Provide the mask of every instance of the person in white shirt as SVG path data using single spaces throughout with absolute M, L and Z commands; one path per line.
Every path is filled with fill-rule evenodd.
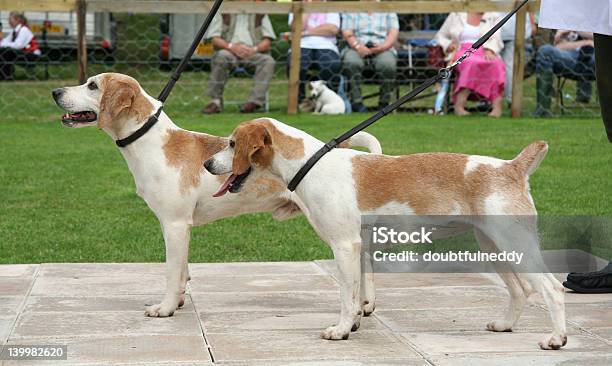
M 22 13 L 15 12 L 11 12 L 9 16 L 9 24 L 12 30 L 8 35 L 0 34 L 0 80 L 8 80 L 12 79 L 14 70 L 14 63 L 17 61 L 34 61 L 40 54 L 40 50 L 35 37 L 27 25 L 27 20 Z
M 337 44 L 336 34 L 337 36 L 340 26 L 340 15 L 337 13 L 309 13 L 302 15 L 302 29 L 297 30 L 293 28 L 292 32 L 301 32 L 302 36 L 300 44 L 301 51 L 300 62 L 300 79 L 298 100 L 301 102 L 305 99 L 305 86 L 307 82 L 311 81 L 308 74 L 309 70 L 313 69 L 318 71 L 317 79 L 326 81 L 328 85 L 333 91 L 337 91 L 340 82 L 341 66 L 340 56 Z M 289 24 L 294 28 L 293 14 L 289 14 Z
M 588 6 L 585 2 L 572 0 L 542 0 L 540 10 L 539 27 L 561 30 L 571 30 L 579 32 L 590 32 L 594 34 L 593 39 L 595 58 L 596 79 L 602 116 L 608 139 L 612 143 L 612 0 L 588 0 Z

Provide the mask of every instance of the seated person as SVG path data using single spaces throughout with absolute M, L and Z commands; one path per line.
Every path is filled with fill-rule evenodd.
M 536 59 L 537 91 L 537 106 L 534 116 L 539 117 L 551 117 L 550 107 L 553 90 L 553 74 L 575 74 L 577 79 L 576 98 L 578 102 L 586 103 L 590 101 L 592 90 L 591 82 L 579 76 L 593 76 L 595 71 L 593 34 L 586 32 L 579 32 L 560 30 L 555 34 L 554 45 L 547 44 L 540 47 L 537 52 Z
M 41 53 L 36 39 L 28 26 L 26 17 L 22 13 L 16 12 L 11 12 L 9 16 L 9 24 L 13 30 L 8 35 L 0 34 L 0 80 L 11 80 L 13 77 L 15 61 L 34 61 L 39 57 Z
M 223 14 L 214 17 L 206 36 L 212 39 L 212 43 L 216 50 L 213 56 L 211 64 L 211 77 L 207 94 L 211 99 L 210 103 L 201 111 L 206 114 L 220 113 L 222 106 L 222 100 L 224 88 L 232 70 L 238 66 L 255 67 L 254 81 L 249 100 L 239 108 L 242 113 L 251 113 L 261 108 L 264 104 L 270 81 L 274 74 L 275 60 L 268 54 L 272 40 L 276 38 L 275 34 L 268 16 L 261 14 Z
M 317 79 L 326 81 L 332 90 L 337 91 L 341 70 L 341 65 L 336 36 L 338 33 L 340 25 L 340 16 L 336 13 L 311 13 L 307 14 L 303 14 L 301 31 L 292 29 L 293 32 L 300 31 L 302 35 L 300 43 L 301 52 L 300 61 L 300 77 L 298 101 L 301 103 L 305 97 L 305 86 L 307 82 L 311 81 L 308 74 L 309 70 L 313 69 L 318 71 Z M 293 29 L 293 14 L 289 14 L 289 24 Z M 288 62 L 288 70 L 290 65 Z
M 480 48 L 472 55 L 455 68 L 456 78 L 453 94 L 453 101 L 456 114 L 461 116 L 470 114 L 465 108 L 468 97 L 475 96 L 484 99 L 492 103 L 492 110 L 489 115 L 495 117 L 501 117 L 505 80 L 505 66 L 499 54 L 503 47 L 503 42 L 498 31 Z M 469 13 L 450 13 L 435 38 L 442 48 L 447 56 L 447 60 L 454 61 L 462 55 L 484 34 L 496 24 L 497 16 L 492 13 L 473 12 Z
M 349 79 L 350 87 L 349 94 L 354 112 L 365 112 L 361 90 L 362 72 L 366 65 L 370 64 L 374 67 L 377 78 L 381 80 L 379 103 L 379 109 L 387 106 L 390 102 L 393 89 L 396 83 L 397 53 L 394 47 L 399 35 L 399 23 L 397 13 L 347 13 L 343 16 L 342 31 L 348 47 L 343 50 L 343 63 L 344 69 Z

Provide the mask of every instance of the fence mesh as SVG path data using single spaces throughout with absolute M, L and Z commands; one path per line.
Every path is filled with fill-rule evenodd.
M 87 15 L 88 76 L 103 72 L 121 72 L 135 77 L 151 95 L 157 95 L 169 77 L 199 27 L 204 14 L 195 15 L 111 13 L 92 13 Z M 549 98 L 551 116 L 597 116 L 599 111 L 594 75 L 593 47 L 587 40 L 574 49 L 562 49 L 555 45 L 555 32 L 539 28 L 534 36 L 527 39 L 527 62 L 524 84 L 523 115 L 528 116 L 536 110 L 538 92 L 542 93 L 541 100 Z M 50 90 L 55 87 L 76 83 L 77 73 L 76 50 L 76 17 L 74 13 L 46 13 L 26 12 L 43 54 L 34 60 L 0 61 L 13 64 L 12 81 L 0 81 L 0 111 L 27 109 L 32 102 L 52 105 Z M 400 33 L 395 48 L 396 71 L 387 80 L 392 86 L 392 100 L 435 73 L 441 64 L 432 41 L 448 14 L 399 14 Z M 211 78 L 211 59 L 215 51 L 208 41 L 200 45 L 188 69 L 176 87 L 167 105 L 200 111 L 211 100 L 206 94 Z M 265 100 L 271 111 L 283 112 L 287 110 L 288 66 L 290 43 L 290 29 L 287 15 L 269 15 L 276 38 L 272 43 L 270 54 L 275 61 L 274 73 Z M 232 67 L 223 97 L 224 111 L 237 112 L 240 105 L 248 101 L 253 83 L 253 67 Z M 425 93 L 420 99 L 406 104 L 402 110 L 423 113 L 433 113 L 437 102 L 441 112 L 452 113 L 453 106 L 451 98 L 453 83 L 445 97 L 440 91 L 448 86 L 439 85 Z M 305 77 L 309 80 L 317 79 L 327 71 L 337 76 L 330 84 L 334 88 L 342 88 L 349 98 L 351 77 L 346 57 L 340 58 L 340 69 L 321 61 L 320 66 L 331 70 L 310 70 Z M 383 80 L 373 67 L 365 67 L 361 89 L 365 106 L 371 110 L 379 106 L 379 89 Z M 12 31 L 8 19 L 8 11 L 0 11 L 0 20 L 4 27 L 4 37 L 10 37 Z M 491 106 L 481 100 L 467 104 L 471 110 L 485 110 Z M 563 41 L 579 40 L 583 38 L 580 34 L 564 33 Z M 338 34 L 338 46 L 341 54 L 348 43 Z M 509 110 L 508 103 L 504 102 L 504 111 Z

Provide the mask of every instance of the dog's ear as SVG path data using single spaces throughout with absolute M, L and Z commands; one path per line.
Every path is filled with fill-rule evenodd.
M 232 164 L 232 170 L 233 174 L 238 175 L 245 173 L 251 165 L 256 154 L 265 148 L 265 146 L 271 144 L 271 137 L 265 126 L 258 124 L 243 126 L 236 134 L 234 158 Z
M 101 99 L 98 120 L 98 128 L 102 129 L 110 125 L 111 121 L 118 117 L 122 112 L 132 106 L 136 93 L 135 89 L 126 82 L 114 79 L 110 79 L 105 82 L 103 93 Z

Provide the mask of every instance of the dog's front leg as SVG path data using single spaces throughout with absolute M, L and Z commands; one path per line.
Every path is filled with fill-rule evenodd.
M 341 312 L 338 324 L 327 328 L 321 335 L 322 338 L 332 340 L 348 339 L 350 332 L 359 329 L 362 312 L 360 306 L 360 290 L 361 268 L 360 258 L 361 250 L 361 243 L 355 243 L 345 242 L 343 243 L 333 244 L 332 248 L 339 271 L 339 277 L 341 297 Z
M 153 317 L 163 317 L 172 316 L 174 312 L 179 306 L 181 297 L 184 293 L 187 273 L 186 269 L 187 267 L 188 249 L 191 227 L 186 222 L 162 222 L 164 237 L 166 245 L 166 293 L 163 301 L 159 304 L 148 306 L 145 311 L 145 315 Z

